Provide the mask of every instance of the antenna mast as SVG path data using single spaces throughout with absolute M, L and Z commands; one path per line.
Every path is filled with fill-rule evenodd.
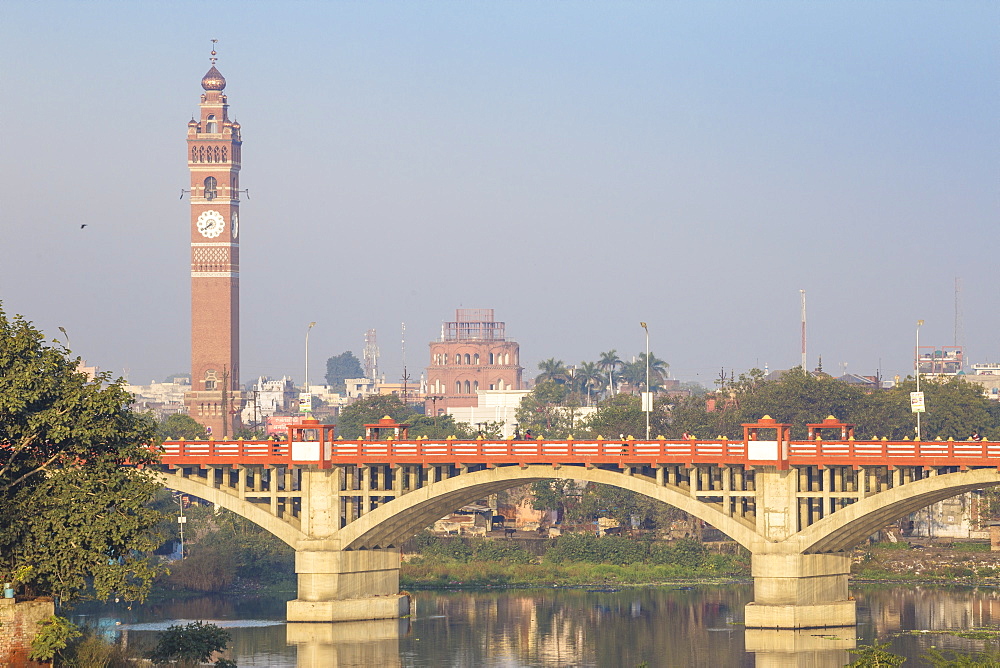
M 806 307 L 806 290 L 800 290 L 801 304 L 801 363 L 804 374 L 808 374 L 807 365 L 807 330 Z
M 376 329 L 368 329 L 365 335 L 365 345 L 363 355 L 364 368 L 366 377 L 374 381 L 377 379 L 378 370 L 379 350 L 377 343 Z

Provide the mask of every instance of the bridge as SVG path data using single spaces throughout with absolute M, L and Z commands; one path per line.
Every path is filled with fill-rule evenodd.
M 853 426 L 831 418 L 809 426 L 807 440 L 791 440 L 791 426 L 766 417 L 745 426 L 743 439 L 657 439 L 475 440 L 408 438 L 407 427 L 386 418 L 367 427 L 366 439 L 335 439 L 334 427 L 307 419 L 289 428 L 283 441 L 175 441 L 163 443 L 160 468 L 167 488 L 205 499 L 255 522 L 294 548 L 299 597 L 287 603 L 287 618 L 294 623 L 386 619 L 408 615 L 409 599 L 399 591 L 400 544 L 454 509 L 500 491 L 540 480 L 575 479 L 624 488 L 667 503 L 715 527 L 750 551 L 755 600 L 746 606 L 745 621 L 748 628 L 785 629 L 855 626 L 855 602 L 847 595 L 851 548 L 879 529 L 926 506 L 961 493 L 1000 484 L 1000 442 L 854 440 Z

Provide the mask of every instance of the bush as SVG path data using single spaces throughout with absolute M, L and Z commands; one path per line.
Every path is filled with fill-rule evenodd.
M 225 650 L 232 637 L 229 633 L 216 625 L 193 622 L 182 626 L 176 625 L 159 634 L 158 643 L 149 657 L 155 663 L 178 662 L 192 664 L 207 662 L 213 653 Z
M 478 539 L 473 542 L 473 560 L 478 561 L 489 561 L 510 564 L 523 564 L 532 563 L 533 558 L 523 547 L 512 541 L 502 541 Z

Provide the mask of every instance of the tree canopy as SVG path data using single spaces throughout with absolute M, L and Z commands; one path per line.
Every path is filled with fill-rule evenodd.
M 345 379 L 350 378 L 360 378 L 364 376 L 364 370 L 358 358 L 350 351 L 346 351 L 338 355 L 328 358 L 326 365 L 327 370 L 325 377 L 327 385 L 335 392 L 344 393 L 346 389 Z
M 337 422 L 337 436 L 346 439 L 356 439 L 365 435 L 364 425 L 378 422 L 381 418 L 388 416 L 398 423 L 411 425 L 409 432 L 411 437 L 426 436 L 433 438 L 443 438 L 452 435 L 462 439 L 473 437 L 470 426 L 455 421 L 451 415 L 429 416 L 419 413 L 407 405 L 396 395 L 371 395 L 354 402 L 342 410 Z
M 131 398 L 120 381 L 103 374 L 92 380 L 77 370 L 81 362 L 57 341 L 46 342 L 40 331 L 20 316 L 9 317 L 0 308 L 0 508 L 0 581 L 16 580 L 38 593 L 57 595 L 65 602 L 91 593 L 103 599 L 115 594 L 131 600 L 145 596 L 156 570 L 146 556 L 160 544 L 153 531 L 161 515 L 146 505 L 160 486 L 151 473 L 138 467 L 156 461 L 156 455 L 147 447 L 157 435 L 151 417 L 130 410 Z
M 162 440 L 205 440 L 207 436 L 205 427 L 189 416 L 181 413 L 176 413 L 169 416 L 158 424 L 157 429 L 157 435 Z

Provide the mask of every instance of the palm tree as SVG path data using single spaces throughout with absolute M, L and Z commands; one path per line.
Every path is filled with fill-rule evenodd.
M 621 376 L 635 388 L 643 387 L 646 382 L 646 353 L 640 353 L 633 362 L 624 364 Z M 663 360 L 658 358 L 651 352 L 649 356 L 649 373 L 650 391 L 655 391 L 661 387 L 668 374 L 669 365 Z
M 545 382 L 554 382 L 558 384 L 565 384 L 569 379 L 569 373 L 564 363 L 560 360 L 553 358 L 549 358 L 538 363 L 538 368 L 541 372 L 535 378 L 536 385 Z
M 607 375 L 609 383 L 609 389 L 613 394 L 614 388 L 614 375 L 618 368 L 623 365 L 622 360 L 618 357 L 616 348 L 600 354 L 600 359 L 596 365 Z
M 587 401 L 589 406 L 591 402 L 591 391 L 601 391 L 605 378 L 598 363 L 590 362 L 582 362 L 576 370 L 575 379 L 581 389 L 587 391 Z

